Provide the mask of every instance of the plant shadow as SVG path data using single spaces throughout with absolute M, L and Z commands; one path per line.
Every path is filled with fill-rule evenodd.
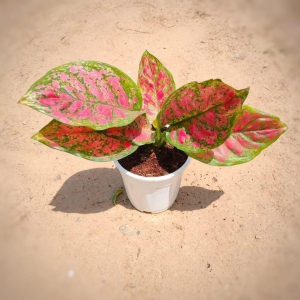
M 108 210 L 114 207 L 111 198 L 114 193 L 123 186 L 122 178 L 117 168 L 95 168 L 88 170 L 79 172 L 67 179 L 48 205 L 54 206 L 53 211 L 58 211 L 68 213 L 90 214 L 97 213 Z M 206 207 L 219 198 L 225 193 L 223 191 L 206 189 L 201 187 L 185 186 L 180 188 L 178 196 L 171 210 L 176 210 L 185 211 L 201 209 Z M 135 209 L 131 204 L 125 193 L 119 196 L 117 203 L 128 209 Z

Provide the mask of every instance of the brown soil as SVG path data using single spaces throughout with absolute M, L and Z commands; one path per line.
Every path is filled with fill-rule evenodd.
M 139 147 L 134 153 L 120 160 L 119 159 L 119 163 L 127 170 L 137 175 L 148 177 L 153 177 L 166 175 L 173 172 L 177 170 L 185 163 L 187 159 L 187 155 L 183 152 L 169 145 L 167 145 L 161 149 L 156 147 L 152 145 L 145 145 Z

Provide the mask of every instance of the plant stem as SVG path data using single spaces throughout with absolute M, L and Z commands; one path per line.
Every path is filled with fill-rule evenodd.
M 158 125 L 156 129 L 156 134 L 154 146 L 159 147 L 157 148 L 162 148 L 166 143 L 164 139 L 163 140 L 161 133 L 160 128 Z
M 159 148 L 165 147 L 163 146 L 167 143 L 162 139 L 159 140 L 156 140 L 154 144 L 154 146 L 158 147 Z

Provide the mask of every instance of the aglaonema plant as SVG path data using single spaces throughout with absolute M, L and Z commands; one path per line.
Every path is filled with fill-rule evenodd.
M 177 89 L 172 75 L 157 58 L 146 51 L 142 56 L 139 67 L 138 80 L 136 85 L 124 72 L 108 64 L 94 61 L 82 61 L 69 63 L 53 69 L 31 86 L 19 103 L 24 104 L 53 118 L 51 122 L 34 135 L 34 139 L 50 147 L 87 159 L 100 162 L 118 160 L 133 153 L 140 145 L 151 144 L 161 148 L 167 143 L 183 151 L 191 157 L 201 162 L 216 166 L 230 166 L 250 161 L 264 149 L 273 143 L 288 128 L 278 118 L 243 104 L 249 92 L 249 88 L 237 90 L 217 79 L 200 82 L 191 82 Z

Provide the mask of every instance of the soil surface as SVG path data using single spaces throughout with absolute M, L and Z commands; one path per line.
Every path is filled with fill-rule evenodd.
M 0 0 L 0 91 L 0 300 L 114 299 L 131 300 L 197 299 L 212 300 L 300 300 L 300 188 L 299 181 L 300 159 L 299 106 L 300 84 L 300 34 L 299 1 L 281 0 L 134 0 L 130 1 L 118 0 Z M 52 68 L 71 61 L 86 60 L 101 61 L 117 67 L 136 81 L 140 59 L 145 49 L 154 55 L 172 72 L 177 88 L 189 82 L 219 78 L 236 89 L 251 88 L 245 104 L 277 116 L 290 127 L 287 132 L 251 162 L 233 167 L 217 168 L 192 160 L 184 173 L 178 197 L 171 209 L 159 214 L 145 214 L 134 209 L 124 193 L 118 196 L 118 205 L 114 206 L 110 198 L 123 186 L 121 175 L 112 162 L 96 163 L 47 147 L 29 138 L 52 120 L 45 115 L 17 103 L 32 84 Z
M 148 177 L 154 177 L 166 175 L 170 173 L 174 172 L 180 168 L 186 161 L 188 156 L 183 152 L 169 145 L 162 148 L 158 148 L 152 145 L 145 145 L 139 147 L 134 153 L 120 160 L 119 159 L 119 163 L 127 170 L 137 175 Z

